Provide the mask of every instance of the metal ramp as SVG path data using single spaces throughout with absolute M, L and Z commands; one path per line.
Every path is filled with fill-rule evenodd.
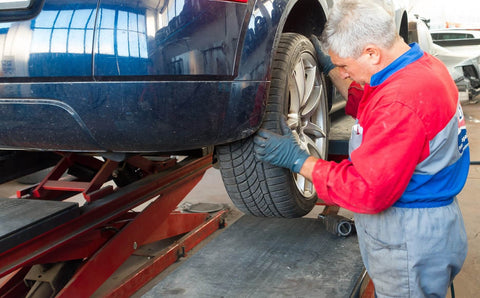
M 295 297 L 357 297 L 364 274 L 364 269 L 360 254 L 356 236 L 341 238 L 326 231 L 324 226 L 319 220 L 308 218 L 291 219 L 271 218 L 260 218 L 245 215 L 234 223 L 152 288 L 142 297 Z
M 0 198 L 0 254 L 14 247 L 30 240 L 37 236 L 58 226 L 77 216 L 80 212 L 77 203 L 71 202 L 63 202 L 39 200 L 25 200 L 10 198 Z

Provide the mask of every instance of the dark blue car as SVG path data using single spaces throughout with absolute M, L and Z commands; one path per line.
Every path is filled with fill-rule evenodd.
M 318 69 L 313 47 L 307 36 L 321 34 L 331 0 L 313 0 L 218 1 L 212 0 L 87 0 L 79 1 L 41 0 L 10 0 L 0 2 L 0 148 L 6 150 L 35 150 L 81 152 L 119 158 L 126 152 L 145 155 L 180 153 L 206 147 L 214 147 L 226 188 L 233 201 L 242 211 L 261 216 L 299 217 L 309 212 L 317 201 L 313 185 L 301 176 L 256 161 L 252 151 L 252 135 L 261 127 L 279 131 L 279 119 L 285 116 L 299 143 L 313 155 L 326 157 L 329 124 L 328 116 L 333 96 L 327 96 L 327 82 Z M 406 16 L 400 9 L 397 18 L 401 28 L 406 28 Z

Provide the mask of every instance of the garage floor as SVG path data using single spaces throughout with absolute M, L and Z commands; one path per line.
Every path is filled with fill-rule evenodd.
M 456 294 L 456 297 L 477 297 L 480 290 L 480 217 L 477 212 L 480 208 L 479 192 L 480 194 L 480 165 L 471 165 L 469 176 L 466 186 L 459 196 L 459 202 L 463 213 L 469 241 L 469 250 L 465 264 L 461 272 L 454 282 Z M 209 169 L 206 173 L 202 180 L 190 194 L 185 198 L 184 202 L 193 203 L 203 202 L 204 203 L 219 203 L 228 205 L 231 210 L 226 222 L 232 223 L 242 216 L 241 212 L 233 206 L 223 186 L 219 171 L 215 169 Z M 480 103 L 474 103 L 471 102 L 463 104 L 466 120 L 471 150 L 471 160 L 474 162 L 480 162 Z M 26 187 L 15 183 L 8 183 L 0 188 L 0 197 L 6 197 L 14 195 L 16 190 Z M 138 297 L 152 289 L 155 285 L 173 270 L 173 267 L 150 283 L 137 293 L 134 297 Z M 316 218 L 323 208 L 319 206 L 314 208 L 306 217 L 312 218 Z M 347 216 L 351 215 L 347 210 L 341 210 L 341 213 Z M 222 232 L 218 231 L 216 235 Z
M 480 136 L 480 102 L 476 103 L 464 104 L 463 107 L 466 119 L 467 131 L 470 143 L 471 157 L 471 161 L 478 165 L 471 165 L 467 182 L 465 187 L 458 197 L 464 218 L 469 244 L 469 249 L 463 269 L 454 281 L 456 297 L 477 297 L 480 290 L 480 221 L 479 215 L 480 205 L 480 164 Z

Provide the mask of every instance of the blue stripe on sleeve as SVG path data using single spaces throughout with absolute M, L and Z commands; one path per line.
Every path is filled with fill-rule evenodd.
M 433 175 L 413 175 L 411 180 L 406 190 L 402 196 L 394 205 L 395 207 L 414 208 L 437 207 L 449 205 L 452 202 L 454 197 L 461 191 L 465 183 L 468 173 L 470 160 L 469 147 L 466 147 L 463 152 L 462 156 L 456 162 Z

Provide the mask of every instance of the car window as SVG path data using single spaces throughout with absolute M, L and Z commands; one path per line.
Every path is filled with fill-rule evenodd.
M 432 38 L 435 40 L 442 40 L 461 39 L 465 39 L 474 38 L 474 36 L 473 34 L 463 33 L 449 32 L 447 33 L 432 33 Z

